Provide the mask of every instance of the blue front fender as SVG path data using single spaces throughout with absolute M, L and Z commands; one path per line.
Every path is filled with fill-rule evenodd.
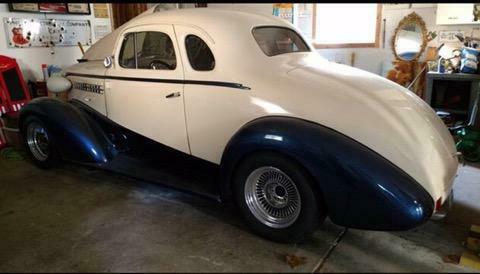
M 44 122 L 48 128 L 56 148 L 64 159 L 85 163 L 102 164 L 106 163 L 116 155 L 116 150 L 96 121 L 84 111 L 70 103 L 65 103 L 56 99 L 44 97 L 34 99 L 21 110 L 19 122 L 19 128 L 23 129 L 25 119 L 30 115 L 34 115 Z
M 237 164 L 246 156 L 256 151 L 267 150 L 279 152 L 294 159 L 304 166 L 314 178 L 320 189 L 327 207 L 329 216 L 333 222 L 339 225 L 361 229 L 384 230 L 403 230 L 412 228 L 428 220 L 432 214 L 434 203 L 432 198 L 420 184 L 402 170 L 372 150 L 352 139 L 331 129 L 315 123 L 295 118 L 272 116 L 257 119 L 247 124 L 239 130 L 229 142 L 222 157 L 222 193 L 229 197 L 231 177 Z

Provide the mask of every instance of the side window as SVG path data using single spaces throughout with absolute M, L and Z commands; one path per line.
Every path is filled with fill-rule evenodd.
M 119 56 L 119 63 L 121 67 L 128 68 L 136 68 L 135 49 L 135 37 L 134 33 L 128 33 L 124 38 Z
M 121 50 L 119 56 L 119 63 L 122 68 L 130 68 L 162 70 L 174 70 L 176 67 L 176 57 L 172 41 L 167 34 L 160 32 L 139 32 L 137 33 L 133 33 L 127 34 L 124 38 Z
M 185 40 L 185 45 L 188 58 L 191 66 L 194 70 L 201 71 L 209 71 L 214 69 L 215 65 L 215 60 L 213 55 L 210 49 L 206 43 L 202 39 L 197 36 L 193 35 L 188 35 Z
M 170 70 L 174 70 L 176 67 L 176 57 L 172 41 L 167 34 L 160 32 L 140 32 L 136 34 L 137 68 L 142 69 Z
M 252 33 L 259 46 L 264 53 L 268 56 L 273 56 L 281 54 L 296 52 L 306 52 L 310 51 L 307 45 L 303 40 L 294 30 L 287 28 L 283 27 L 267 26 L 261 26 L 253 29 Z

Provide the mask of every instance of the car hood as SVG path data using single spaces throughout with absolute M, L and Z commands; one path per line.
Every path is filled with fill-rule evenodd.
M 373 150 L 403 170 L 423 186 L 430 194 L 435 201 L 441 197 L 444 201 L 452 186 L 453 180 L 457 172 L 458 162 L 454 141 L 448 130 L 431 107 L 415 94 L 403 87 L 391 81 L 377 75 L 355 68 L 330 62 L 316 58 L 301 58 L 294 62 L 289 62 L 290 66 L 286 71 L 286 82 L 295 84 L 289 89 L 295 89 L 296 99 L 284 103 L 291 113 L 302 118 L 327 126 L 352 138 Z

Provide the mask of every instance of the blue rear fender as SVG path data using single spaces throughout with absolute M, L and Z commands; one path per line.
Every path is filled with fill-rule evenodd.
M 114 157 L 117 153 L 115 147 L 95 120 L 84 111 L 70 103 L 66 103 L 56 99 L 43 97 L 34 99 L 21 110 L 19 121 L 19 129 L 23 129 L 26 118 L 33 115 L 41 120 L 46 126 L 52 136 L 49 136 L 54 142 L 55 147 L 63 158 L 68 160 L 85 163 L 102 164 L 106 163 Z
M 230 187 L 231 177 L 236 167 L 241 160 L 255 152 L 264 150 L 275 151 L 293 159 L 305 167 L 315 181 L 321 191 L 318 195 L 322 195 L 327 208 L 330 219 L 336 224 L 353 228 L 377 230 L 405 230 L 415 227 L 429 219 L 433 212 L 434 203 L 432 198 L 420 184 L 402 170 L 377 153 L 356 141 L 334 130 L 315 123 L 296 118 L 276 116 L 258 118 L 247 124 L 238 131 L 229 142 L 223 154 L 221 164 L 222 192 L 225 198 L 230 196 Z

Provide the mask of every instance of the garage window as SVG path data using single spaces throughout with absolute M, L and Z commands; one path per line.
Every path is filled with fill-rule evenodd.
M 288 53 L 297 52 L 306 52 L 310 51 L 307 45 L 299 35 L 294 31 L 288 28 L 278 27 L 256 27 L 252 32 L 255 39 L 258 44 L 262 50 L 267 56 L 271 56 Z
M 189 61 L 191 66 L 194 70 L 201 71 L 209 71 L 214 69 L 215 65 L 215 60 L 211 50 L 208 46 L 202 39 L 197 36 L 193 35 L 188 35 L 185 40 L 185 45 Z
M 136 33 L 132 33 L 125 36 L 120 53 L 119 58 L 120 67 L 128 68 L 163 70 L 174 70 L 176 67 L 176 56 L 172 41 L 167 34 L 160 32 L 140 32 Z
M 315 48 L 348 48 L 371 47 L 379 47 L 379 40 L 381 25 L 381 4 L 368 4 L 364 3 L 354 4 L 313 4 L 301 3 L 294 6 L 295 11 L 294 19 L 294 23 L 303 33 L 306 37 L 311 38 Z

